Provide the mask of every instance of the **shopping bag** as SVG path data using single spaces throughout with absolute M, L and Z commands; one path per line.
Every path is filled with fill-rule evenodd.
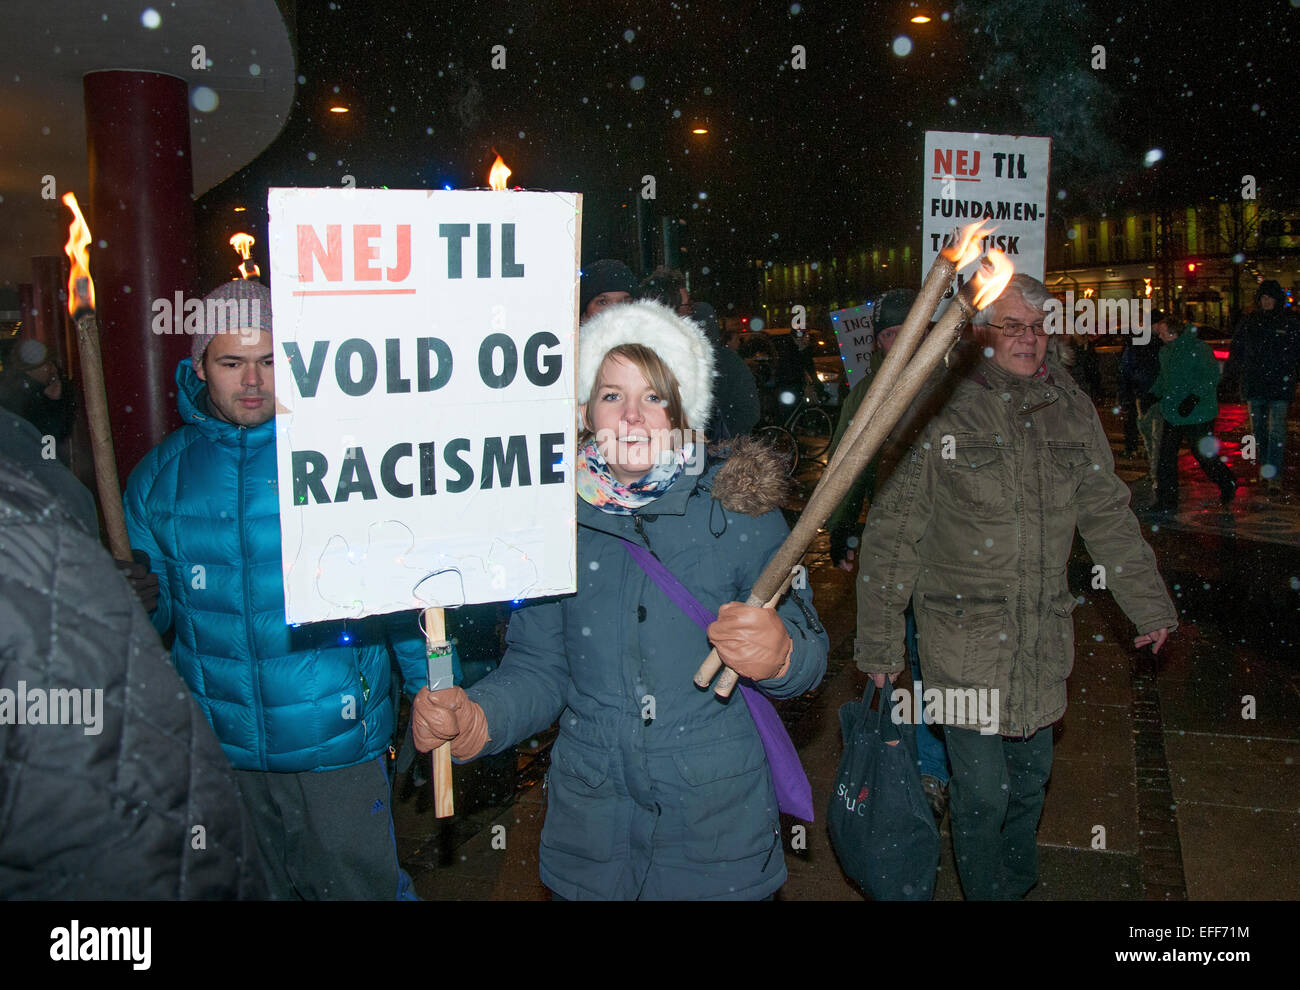
M 832 845 L 845 873 L 873 900 L 931 900 L 939 859 L 939 834 L 921 783 L 916 754 L 915 725 L 895 725 L 889 714 L 890 705 L 883 693 L 876 713 L 870 708 L 876 689 L 870 681 L 862 700 L 842 705 L 839 711 L 844 749 L 828 806 L 827 821 Z

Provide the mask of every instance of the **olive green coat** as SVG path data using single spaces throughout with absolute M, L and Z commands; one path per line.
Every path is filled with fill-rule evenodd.
M 1049 359 L 1045 379 L 1016 377 L 985 360 L 956 385 L 946 403 L 924 423 L 906 456 L 885 482 L 868 515 L 862 549 L 855 662 L 870 673 L 900 671 L 905 667 L 903 610 L 914 597 L 924 689 L 944 692 L 943 723 L 1024 737 L 1060 718 L 1066 706 L 1066 678 L 1072 669 L 1074 638 L 1071 615 L 1076 604 L 1065 573 L 1077 527 L 1095 564 L 1104 568 L 1104 583 L 1141 634 L 1176 625 L 1176 613 L 1129 504 L 1130 490 L 1115 476 L 1110 446 L 1090 400 L 1061 368 Z M 989 720 L 981 720 L 977 700 L 981 688 Z

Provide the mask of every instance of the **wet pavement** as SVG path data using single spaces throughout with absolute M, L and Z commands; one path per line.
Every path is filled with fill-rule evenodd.
M 1228 511 L 1188 453 L 1180 458 L 1181 508 L 1171 519 L 1144 519 L 1143 527 L 1180 614 L 1180 625 L 1157 657 L 1132 650 L 1133 629 L 1108 593 L 1090 590 L 1091 562 L 1079 540 L 1070 568 L 1070 586 L 1086 600 L 1074 613 L 1077 646 L 1067 712 L 1054 729 L 1055 759 L 1039 833 L 1040 880 L 1030 900 L 1290 900 L 1300 896 L 1300 540 L 1300 471 L 1286 469 L 1282 497 L 1264 497 L 1240 451 L 1241 434 L 1248 429 L 1243 406 L 1226 405 L 1218 422 L 1225 453 L 1242 488 Z M 426 784 L 401 783 L 394 807 L 398 851 L 422 898 L 440 900 L 548 900 L 537 874 L 537 852 L 544 807 L 542 782 L 550 736 L 543 734 L 511 754 L 455 769 L 459 815 L 442 823 L 433 818 Z M 820 820 L 841 754 L 837 707 L 861 694 L 865 682 L 851 662 L 855 617 L 854 576 L 831 568 L 823 532 L 806 558 L 816 607 L 831 636 L 828 674 L 816 692 L 778 704 L 807 770 Z M 822 819 L 806 828 L 806 848 L 790 848 L 796 821 L 784 821 L 789 878 L 780 900 L 861 900 L 862 896 L 839 870 Z M 1144 458 L 1123 458 L 1119 418 L 1106 408 L 1101 414 L 1117 456 L 1117 473 L 1133 487 L 1135 509 L 1151 500 Z M 946 819 L 936 900 L 961 899 Z M 1297 423 L 1292 421 L 1288 452 L 1300 451 Z M 800 480 L 809 490 L 816 474 L 804 473 Z

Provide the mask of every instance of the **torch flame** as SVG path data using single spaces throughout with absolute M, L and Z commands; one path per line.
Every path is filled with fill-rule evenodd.
M 1014 265 L 1004 253 L 994 249 L 982 260 L 980 269 L 974 276 L 971 283 L 975 292 L 973 303 L 977 309 L 983 309 L 992 304 L 1003 292 L 1014 273 Z
M 985 228 L 981 223 L 977 222 L 968 225 L 962 229 L 957 239 L 941 252 L 942 256 L 953 263 L 958 271 L 976 260 L 980 253 L 979 240 L 993 233 L 996 227 Z
M 73 212 L 73 219 L 69 226 L 69 237 L 64 249 L 71 262 L 68 286 L 68 311 L 74 317 L 78 310 L 87 309 L 93 310 L 95 305 L 94 285 L 89 272 L 88 246 L 93 238 L 80 209 L 74 193 L 68 191 L 61 200 Z
M 238 267 L 242 279 L 257 278 L 260 274 L 260 269 L 255 263 L 250 265 L 249 262 L 252 246 L 255 242 L 255 237 L 246 233 L 237 233 L 230 238 L 229 243 L 244 261 Z
M 506 166 L 499 153 L 490 171 L 489 182 L 491 189 L 499 191 L 504 191 L 507 187 L 506 181 L 512 173 L 510 169 Z

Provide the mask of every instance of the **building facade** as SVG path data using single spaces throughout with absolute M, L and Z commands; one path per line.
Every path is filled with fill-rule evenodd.
M 1300 281 L 1300 204 L 1281 209 L 1262 207 L 1257 200 L 1212 200 L 1203 204 L 1173 208 L 1167 212 L 1127 210 L 1108 216 L 1049 218 L 1046 284 L 1059 297 L 1072 290 L 1075 298 L 1152 299 L 1152 307 L 1180 306 L 1187 319 L 1229 335 L 1241 313 L 1253 307 L 1255 287 L 1264 279 L 1276 279 L 1295 301 Z M 789 261 L 758 259 L 751 261 L 758 303 L 755 314 L 768 326 L 790 326 L 795 306 L 803 306 L 810 328 L 829 329 L 829 312 L 864 303 L 886 289 L 897 286 L 919 287 L 923 278 L 918 251 L 911 245 L 875 247 L 824 258 Z

